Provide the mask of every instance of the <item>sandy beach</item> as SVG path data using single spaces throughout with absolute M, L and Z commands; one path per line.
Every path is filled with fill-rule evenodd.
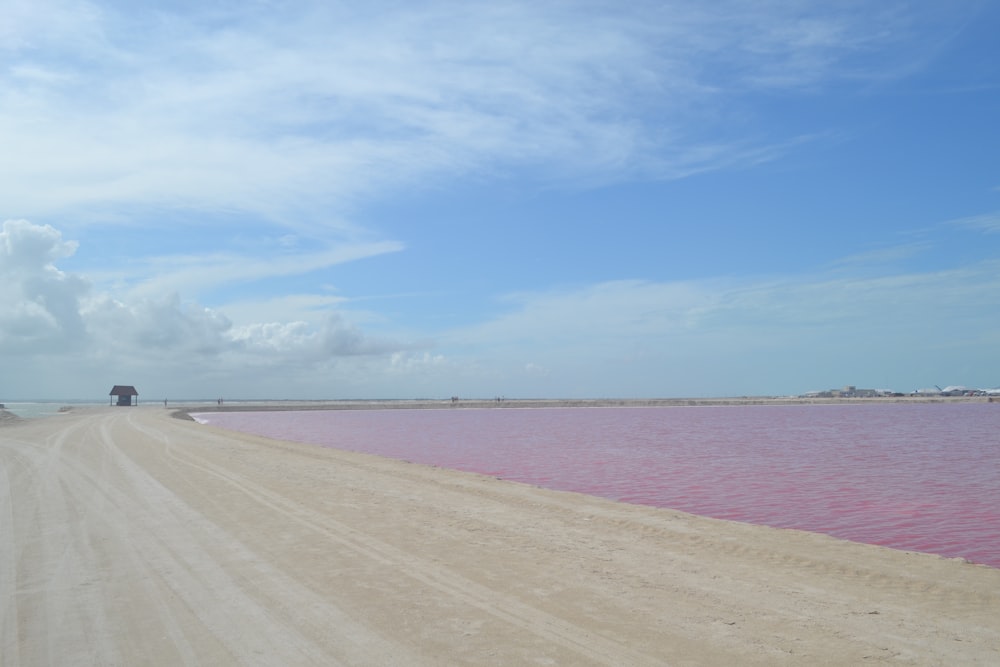
M 842 541 L 822 535 L 734 523 L 539 488 L 472 474 L 237 434 L 179 419 L 162 406 L 77 409 L 46 419 L 0 422 L 0 665 L 1000 665 L 1000 570 L 955 560 Z

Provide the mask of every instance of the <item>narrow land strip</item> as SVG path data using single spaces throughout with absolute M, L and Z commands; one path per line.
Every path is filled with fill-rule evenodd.
M 827 397 L 738 397 L 716 398 L 582 399 L 465 399 L 444 400 L 426 399 L 285 401 L 271 400 L 208 403 L 204 402 L 173 404 L 177 411 L 177 416 L 183 416 L 190 412 L 298 410 L 428 409 L 535 408 L 598 407 L 697 407 L 751 405 L 827 405 L 905 403 L 913 404 L 936 403 L 1000 403 L 1000 396 L 909 396 L 885 396 L 865 398 Z
M 1000 664 L 1000 570 L 929 556 L 834 540 L 826 536 L 725 522 L 353 453 L 239 435 L 177 419 L 161 407 L 82 409 L 47 419 L 7 423 L 0 430 L 0 663 L 7 665 L 63 664 L 455 665 L 982 664 Z

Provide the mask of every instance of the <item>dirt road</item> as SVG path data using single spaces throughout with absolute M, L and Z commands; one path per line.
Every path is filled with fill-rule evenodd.
M 161 407 L 89 409 L 0 427 L 0 661 L 1 665 L 448 665 L 1000 664 L 1000 570 L 858 544 L 806 533 L 742 525 L 551 491 L 486 477 L 229 433 L 170 417 Z

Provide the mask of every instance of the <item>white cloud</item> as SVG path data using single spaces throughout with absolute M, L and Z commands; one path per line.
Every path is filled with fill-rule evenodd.
M 120 267 L 117 272 L 119 278 L 134 286 L 133 290 L 136 295 L 154 295 L 172 291 L 188 294 L 198 294 L 202 289 L 281 277 L 300 275 L 341 264 L 401 250 L 403 244 L 393 241 L 370 242 L 331 242 L 325 247 L 288 252 L 267 252 L 251 254 L 213 252 L 198 254 L 153 256 L 137 260 L 126 266 Z M 112 277 L 104 274 L 106 280 Z
M 662 283 L 629 280 L 610 282 L 567 289 L 510 295 L 504 301 L 512 306 L 508 313 L 494 320 L 452 333 L 449 341 L 458 346 L 466 342 L 479 345 L 486 341 L 501 348 L 518 348 L 528 343 L 555 348 L 606 341 L 610 344 L 623 339 L 641 338 L 651 334 L 664 335 L 683 333 L 697 328 L 700 320 L 722 295 L 708 283 L 686 282 Z
M 81 276 L 62 272 L 54 263 L 72 255 L 77 246 L 51 227 L 18 220 L 5 222 L 0 233 L 0 312 L 0 356 L 6 369 L 14 369 L 34 359 L 37 368 L 61 362 L 66 375 L 80 374 L 80 369 L 106 366 L 139 369 L 165 377 L 178 384 L 191 384 L 202 373 L 236 379 L 248 369 L 288 366 L 288 371 L 321 373 L 323 368 L 341 358 L 387 355 L 408 348 L 406 344 L 372 336 L 335 310 L 341 300 L 321 295 L 291 300 L 287 311 L 310 315 L 310 321 L 261 321 L 264 310 L 255 310 L 259 319 L 235 326 L 223 309 L 210 309 L 180 298 L 175 291 L 165 291 L 155 296 L 132 293 L 121 295 L 94 291 L 93 284 Z M 22 381 L 36 373 L 11 373 L 5 373 L 7 382 Z M 247 304 L 240 315 L 249 316 Z
M 12 272 L 43 273 L 53 274 L 56 270 L 53 264 L 56 260 L 68 257 L 74 254 L 78 246 L 74 241 L 63 241 L 60 232 L 48 225 L 37 226 L 25 220 L 9 220 L 4 222 L 0 236 L 0 258 L 4 262 L 0 266 L 3 270 Z
M 0 305 L 0 349 L 13 352 L 28 351 L 35 347 L 76 347 L 84 334 L 84 325 L 79 313 L 79 301 L 88 289 L 88 284 L 82 278 L 65 274 L 55 266 L 54 261 L 73 255 L 76 247 L 75 243 L 63 241 L 60 233 L 49 225 L 37 226 L 23 220 L 8 220 L 3 223 L 0 233 Z
M 886 264 L 911 259 L 931 249 L 932 245 L 928 242 L 913 242 L 895 246 L 880 248 L 862 252 L 837 260 L 834 266 L 849 269 L 855 269 L 866 266 L 882 267 Z
M 848 278 L 839 274 L 744 280 L 738 284 L 719 280 L 672 283 L 620 281 L 515 296 L 507 313 L 473 327 L 449 332 L 441 343 L 530 395 L 533 384 L 519 379 L 517 369 L 546 368 L 545 379 L 563 395 L 613 395 L 628 396 L 781 393 L 809 388 L 796 386 L 802 377 L 830 378 L 830 387 L 845 383 L 879 386 L 898 381 L 904 389 L 958 372 L 975 376 L 968 384 L 996 384 L 987 376 L 990 365 L 1000 360 L 1000 353 L 983 354 L 1000 325 L 995 299 L 1000 290 L 1000 262 L 988 261 L 969 267 L 931 272 Z
M 260 351 L 268 354 L 272 353 L 287 354 L 313 344 L 318 334 L 312 331 L 308 323 L 303 321 L 295 321 L 286 323 L 278 322 L 256 323 L 240 327 L 232 332 L 233 340 L 242 343 L 249 349 Z
M 6 287 L 0 291 L 0 352 L 11 369 L 33 357 L 20 376 L 63 375 L 55 360 L 93 368 L 120 365 L 156 375 L 165 358 L 185 368 L 173 377 L 229 377 L 238 389 L 267 376 L 296 391 L 330 395 L 329 386 L 394 395 L 402 377 L 428 391 L 516 377 L 587 390 L 600 384 L 587 373 L 623 378 L 622 365 L 641 369 L 644 378 L 696 374 L 718 362 L 750 374 L 762 348 L 773 358 L 809 359 L 807 338 L 826 330 L 828 340 L 925 335 L 939 344 L 992 330 L 993 265 L 888 276 L 876 272 L 884 261 L 914 259 L 925 247 L 917 244 L 847 258 L 829 274 L 743 281 L 615 281 L 560 290 L 545 286 L 503 300 L 506 313 L 460 331 L 438 332 L 433 345 L 373 336 L 366 328 L 378 315 L 348 308 L 358 303 L 326 286 L 305 287 L 308 274 L 351 261 L 399 251 L 403 245 L 359 228 L 368 202 L 393 202 L 392 195 L 509 176 L 542 186 L 672 178 L 770 161 L 838 128 L 778 126 L 757 104 L 786 94 L 900 78 L 953 36 L 953 15 L 969 16 L 962 7 L 917 7 L 907 2 L 804 4 L 729 0 L 711 5 L 691 0 L 566 3 L 345 3 L 170 3 L 156 7 L 80 0 L 6 0 L 0 25 L 0 130 L 6 159 L 0 161 L 1 215 L 60 222 L 63 228 L 91 232 L 111 224 L 177 232 L 169 249 L 143 247 L 108 262 L 100 241 L 83 260 L 52 226 L 5 222 L 0 260 Z M 998 230 L 994 214 L 952 222 L 987 234 Z M 268 291 L 226 302 L 229 287 L 266 285 Z M 251 225 L 270 241 L 256 246 L 232 241 Z M 974 327 L 957 333 L 943 325 L 959 315 Z M 885 357 L 895 354 L 889 343 L 876 344 Z
M 391 355 L 389 371 L 394 374 L 410 375 L 415 374 L 426 374 L 449 366 L 449 360 L 442 354 L 433 354 L 427 351 L 421 352 L 397 352 Z
M 823 377 L 831 384 L 922 386 L 941 382 L 994 386 L 987 374 L 998 362 L 1000 319 L 994 304 L 1000 289 L 1000 265 L 995 259 L 960 268 L 870 276 L 846 276 L 843 266 L 828 274 L 739 281 L 709 280 L 676 282 L 618 281 L 510 295 L 498 303 L 505 311 L 471 327 L 433 333 L 420 343 L 364 330 L 341 298 L 325 294 L 292 296 L 282 308 L 269 313 L 268 300 L 238 303 L 232 307 L 206 308 L 168 291 L 158 296 L 98 292 L 84 277 L 60 271 L 56 263 L 71 256 L 76 247 L 52 227 L 8 220 L 0 233 L 0 272 L 6 288 L 0 292 L 0 360 L 5 368 L 0 393 L 23 396 L 27 385 L 52 394 L 52 382 L 69 388 L 69 395 L 85 395 L 97 378 L 140 384 L 178 397 L 205 390 L 209 396 L 370 396 L 374 397 L 507 395 L 630 396 L 762 393 L 807 390 Z M 810 377 L 810 387 L 797 387 L 801 377 Z
M 138 355 L 188 354 L 201 358 L 211 358 L 229 348 L 231 322 L 222 313 L 190 303 L 183 303 L 175 293 L 155 299 L 137 299 L 126 304 L 102 295 L 90 300 L 82 312 L 92 336 L 91 349 L 103 354 Z
M 529 362 L 524 365 L 524 372 L 529 375 L 540 376 L 545 377 L 549 375 L 550 371 L 544 367 L 532 362 Z
M 1000 233 L 1000 211 L 992 213 L 958 219 L 950 221 L 946 224 L 953 226 L 986 233 Z
M 870 12 L 737 2 L 711 8 L 699 3 L 589 3 L 587 7 L 519 2 L 471 5 L 442 2 L 403 6 L 302 3 L 293 11 L 276 6 L 240 4 L 135 10 L 125 5 L 47 0 L 15 3 L 5 17 L 8 68 L 0 73 L 0 130 L 12 159 L 0 163 L 0 196 L 10 211 L 34 217 L 74 210 L 77 218 L 104 219 L 130 207 L 185 208 L 202 211 L 246 211 L 291 227 L 338 226 L 329 210 L 347 211 L 358 199 L 386 189 L 525 166 L 543 168 L 551 179 L 564 175 L 611 180 L 634 174 L 671 178 L 711 169 L 767 159 L 796 141 L 793 135 L 747 138 L 732 126 L 733 95 L 752 88 L 796 88 L 863 74 L 896 57 L 914 23 L 913 14 L 885 9 L 874 20 Z M 851 60 L 860 53 L 867 57 L 864 68 Z
M 293 323 L 297 324 L 315 320 L 318 314 L 329 312 L 348 307 L 349 298 L 332 294 L 283 294 L 266 298 L 255 298 L 251 297 L 225 303 L 225 310 L 237 329 L 244 326 L 255 326 L 260 323 L 262 312 L 271 321 L 277 323 Z

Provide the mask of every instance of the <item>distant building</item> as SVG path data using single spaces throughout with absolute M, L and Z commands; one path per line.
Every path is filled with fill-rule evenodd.
M 110 404 L 114 404 L 114 398 L 117 397 L 117 406 L 132 406 L 132 396 L 136 397 L 135 403 L 138 404 L 138 393 L 134 386 L 118 385 L 114 385 L 109 394 L 111 398 Z
M 853 385 L 847 385 L 839 389 L 830 389 L 822 391 L 814 391 L 801 395 L 806 398 L 874 398 L 894 395 L 892 391 L 883 389 L 871 389 L 859 388 Z

